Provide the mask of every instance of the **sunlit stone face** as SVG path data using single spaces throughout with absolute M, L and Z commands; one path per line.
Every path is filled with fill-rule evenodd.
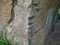
M 0 0 L 0 24 L 6 24 L 8 21 L 9 19 L 10 21 L 11 15 L 12 4 L 12 0 Z
M 15 13 L 13 15 L 12 18 L 15 18 L 11 21 L 8 26 L 5 26 L 5 29 L 4 30 L 6 29 L 7 35 L 6 35 L 8 39 L 11 39 L 11 41 L 13 43 L 13 45 L 15 45 L 17 42 L 19 45 L 29 45 L 30 42 L 32 41 L 32 45 L 42 45 L 44 38 L 45 38 L 46 34 L 48 34 L 46 33 L 47 32 L 46 25 L 45 25 L 46 18 L 48 14 L 47 13 L 49 13 L 47 12 L 48 10 L 51 6 L 50 4 L 51 2 L 49 0 L 0 0 L 0 24 L 6 24 L 11 19 L 11 10 L 12 10 L 12 8 L 13 8 L 13 10 L 12 13 Z M 1 27 L 1 29 L 4 29 L 2 27 L 4 27 L 4 26 L 0 26 Z M 15 1 L 12 3 L 12 1 Z M 12 7 L 12 4 L 13 4 L 13 7 Z M 53 2 L 52 0 L 51 1 Z M 13 17 L 13 16 L 15 16 Z M 33 2 L 32 1 L 33 1 Z M 48 3 L 49 3 L 49 4 Z M 48 9 L 47 9 L 48 8 Z M 5 32 L 5 31 L 4 31 Z M 30 41 L 31 40 L 31 41 Z M 41 43 L 40 43 L 41 42 Z

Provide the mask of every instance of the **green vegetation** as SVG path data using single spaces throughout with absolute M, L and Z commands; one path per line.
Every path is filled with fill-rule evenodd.
M 6 36 L 2 34 L 0 34 L 0 45 L 11 45 L 11 44 L 8 40 Z
M 58 14 L 57 16 L 59 20 L 60 18 L 60 8 L 58 8 L 58 12 L 57 10 Z

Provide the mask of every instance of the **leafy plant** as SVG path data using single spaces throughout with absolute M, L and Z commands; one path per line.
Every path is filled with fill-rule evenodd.
M 0 45 L 11 45 L 11 43 L 10 43 L 5 35 L 1 34 L 0 37 Z

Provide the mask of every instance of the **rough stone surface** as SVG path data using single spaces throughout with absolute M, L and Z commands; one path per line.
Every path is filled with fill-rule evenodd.
M 10 20 L 11 16 L 12 3 L 12 0 L 0 0 L 0 24 L 4 24 L 4 25 Z
M 51 34 L 47 37 L 45 41 L 45 45 L 60 45 L 60 21 L 58 20 L 55 25 L 54 29 Z
M 11 7 L 11 4 L 9 3 L 10 5 L 8 5 L 8 3 L 6 3 L 8 5 L 8 7 L 6 5 L 4 6 L 4 4 L 2 6 L 4 6 L 3 8 L 1 8 L 3 12 L 0 13 L 3 14 L 2 17 L 5 16 L 5 13 L 7 13 L 6 16 L 8 16 L 6 19 L 6 21 L 5 21 L 5 17 L 1 19 L 4 19 L 4 21 L 1 21 L 1 23 L 5 24 L 4 21 L 6 22 L 8 22 L 9 19 L 10 19 L 11 16 L 11 9 L 13 13 L 13 17 L 12 18 L 14 19 L 11 22 L 8 26 L 6 26 L 6 32 L 7 32 L 7 35 L 6 35 L 8 39 L 10 39 L 13 44 L 13 45 L 30 45 L 31 44 L 31 45 L 43 45 L 44 44 L 43 42 L 44 42 L 44 40 L 47 34 L 48 34 L 48 31 L 46 27 L 46 20 L 47 18 L 46 18 L 48 14 L 48 11 L 50 8 L 53 8 L 55 4 L 53 3 L 53 5 L 50 5 L 51 4 L 51 1 L 56 3 L 54 0 L 53 1 L 52 0 L 49 2 L 49 0 L 37 0 L 37 1 L 36 0 L 12 0 L 14 2 L 12 4 L 13 7 Z M 7 13 L 9 11 L 9 13 Z M 4 1 L 1 1 L 4 2 Z M 12 8 L 14 8 L 12 9 Z M 4 11 L 4 10 L 6 10 Z M 10 0 L 11 1 L 11 0 Z M 9 1 L 8 1 L 9 2 Z M 6 6 L 6 7 L 5 7 Z M 6 8 L 6 9 L 5 9 Z M 7 12 L 6 12 L 7 11 Z M 8 16 L 9 15 L 9 16 Z

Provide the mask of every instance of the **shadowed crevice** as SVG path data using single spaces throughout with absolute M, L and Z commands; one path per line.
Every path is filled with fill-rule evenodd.
M 14 14 L 15 16 L 14 9 L 15 5 L 17 4 L 18 0 L 12 0 L 12 7 L 11 14 L 11 18 L 8 22 L 9 25 L 14 19 Z

